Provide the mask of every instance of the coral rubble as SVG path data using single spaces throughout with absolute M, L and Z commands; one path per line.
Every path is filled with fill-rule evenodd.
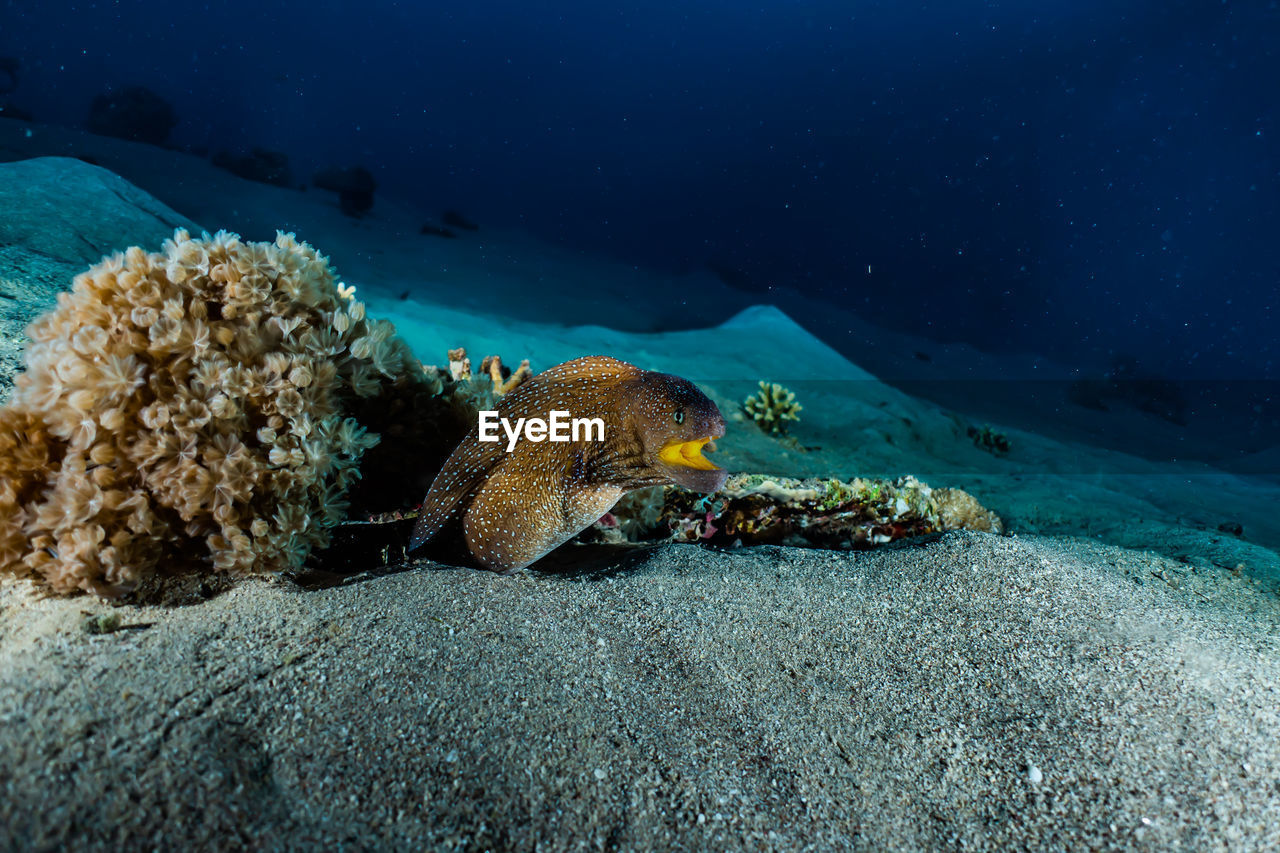
M 799 421 L 799 413 L 803 407 L 796 401 L 794 393 L 779 384 L 760 381 L 758 392 L 744 401 L 743 410 L 765 431 L 776 435 L 785 433 L 789 422 Z
M 988 425 L 984 425 L 980 428 L 970 425 L 966 431 L 967 436 L 971 439 L 976 447 L 997 455 L 1007 454 L 1011 450 L 1012 446 L 1008 436 Z
M 42 578 L 55 591 L 87 590 L 107 595 L 126 591 L 148 575 L 191 567 L 232 572 L 265 572 L 296 568 L 344 514 L 346 491 L 359 475 L 358 462 L 380 438 L 349 414 L 362 401 L 411 395 L 424 384 L 421 368 L 389 322 L 369 318 L 318 252 L 283 233 L 272 243 L 247 243 L 230 233 L 195 240 L 180 229 L 158 254 L 135 247 L 107 258 L 75 279 L 72 292 L 59 294 L 58 307 L 31 323 L 25 373 L 17 377 L 12 402 L 0 410 L 0 570 Z
M 638 531 L 626 539 L 662 538 L 716 544 L 773 544 L 834 549 L 861 548 L 950 529 L 963 529 L 1002 533 L 1002 521 L 963 490 L 932 488 L 909 476 L 891 482 L 878 480 L 795 479 L 757 474 L 731 475 L 722 490 L 710 496 L 668 486 L 662 494 L 656 520 L 651 501 L 637 501 L 633 507 L 619 505 L 598 527 L 597 538 L 617 539 L 601 532 L 610 528 Z

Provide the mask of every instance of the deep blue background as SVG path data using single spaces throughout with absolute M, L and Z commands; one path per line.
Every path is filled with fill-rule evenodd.
M 20 56 L 25 72 L 13 99 L 44 121 L 80 124 L 92 96 L 108 85 L 144 84 L 176 103 L 182 121 L 171 141 L 198 149 L 266 147 L 288 152 L 297 176 L 327 164 L 368 164 L 386 191 L 414 199 L 428 212 L 454 205 L 482 223 L 520 224 L 543 237 L 673 271 L 715 264 L 735 268 L 759 287 L 791 286 L 866 313 L 878 322 L 988 349 L 1037 351 L 1096 370 L 1115 353 L 1134 353 L 1152 370 L 1204 378 L 1275 377 L 1280 241 L 1279 11 L 1275 2 L 1057 0 L 993 3 L 745 2 L 388 2 L 66 3 L 0 2 L 0 53 Z M 788 305 L 786 291 L 742 298 Z

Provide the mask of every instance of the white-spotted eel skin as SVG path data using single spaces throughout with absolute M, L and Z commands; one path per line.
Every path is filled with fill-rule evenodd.
M 498 414 L 514 425 L 520 417 L 550 419 L 551 410 L 567 411 L 570 418 L 603 418 L 604 441 L 530 441 L 522 435 L 509 453 L 506 434 L 499 428 L 500 442 L 481 442 L 475 429 L 453 452 L 427 493 L 408 548 L 415 551 L 460 514 L 468 549 L 482 568 L 505 573 L 524 568 L 602 517 L 624 493 L 640 487 L 675 484 L 697 491 L 715 492 L 723 486 L 727 473 L 701 456 L 705 445 L 724 434 L 725 421 L 715 404 L 686 379 L 644 370 L 607 356 L 591 356 L 566 362 L 533 377 L 500 399 Z

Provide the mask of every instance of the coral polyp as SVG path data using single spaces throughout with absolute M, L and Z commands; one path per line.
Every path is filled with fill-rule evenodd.
M 358 463 L 380 438 L 351 416 L 355 402 L 384 395 L 404 396 L 424 384 L 423 371 L 389 322 L 366 317 L 364 306 L 339 284 L 326 259 L 291 235 L 279 234 L 274 243 L 251 243 L 225 232 L 195 240 L 181 229 L 155 254 L 136 247 L 109 257 L 75 279 L 72 292 L 60 294 L 57 308 L 35 320 L 27 331 L 32 340 L 10 404 L 0 410 L 0 570 L 41 578 L 57 592 L 84 590 L 108 595 L 127 591 L 149 574 L 186 567 L 241 573 L 296 569 L 345 514 L 345 493 L 360 475 Z

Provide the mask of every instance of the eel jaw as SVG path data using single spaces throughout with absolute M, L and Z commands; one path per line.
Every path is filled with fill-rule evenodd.
M 662 447 L 658 454 L 659 458 L 669 465 L 679 468 L 691 468 L 699 470 L 720 470 L 720 468 L 704 457 L 702 452 L 705 445 L 712 443 L 711 450 L 716 449 L 709 435 L 708 437 L 682 442 L 678 441 L 672 442 Z

